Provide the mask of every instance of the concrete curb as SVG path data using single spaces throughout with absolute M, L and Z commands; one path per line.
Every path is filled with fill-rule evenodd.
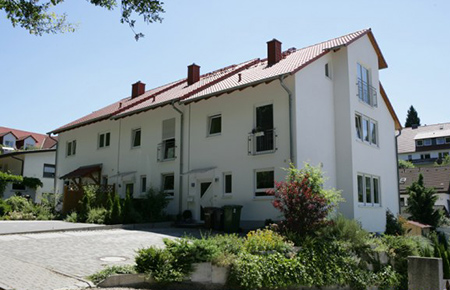
M 30 234 L 49 233 L 67 232 L 82 231 L 92 231 L 103 230 L 120 229 L 133 230 L 157 228 L 165 228 L 170 227 L 174 222 L 159 222 L 155 223 L 131 224 L 104 225 L 97 225 L 90 227 L 59 229 L 42 230 L 36 231 L 19 232 L 9 233 L 0 233 L 0 236 L 13 235 L 23 235 Z

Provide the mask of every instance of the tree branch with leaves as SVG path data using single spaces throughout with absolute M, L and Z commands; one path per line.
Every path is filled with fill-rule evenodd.
M 52 0 L 48 1 L 32 0 L 0 0 L 0 10 L 4 11 L 14 27 L 18 26 L 23 28 L 31 34 L 41 36 L 45 34 L 52 34 L 70 32 L 76 31 L 76 26 L 72 23 L 67 22 L 67 16 L 65 13 L 61 14 L 57 14 L 51 10 L 65 0 Z M 146 24 L 162 21 L 161 14 L 165 12 L 162 6 L 164 3 L 158 0 L 121 0 L 120 7 L 122 12 L 120 22 L 128 24 L 134 33 L 136 41 L 145 36 L 143 33 L 135 31 L 136 19 L 133 18 L 134 13 L 143 18 Z M 114 0 L 88 0 L 91 4 L 111 10 L 115 9 L 120 5 Z

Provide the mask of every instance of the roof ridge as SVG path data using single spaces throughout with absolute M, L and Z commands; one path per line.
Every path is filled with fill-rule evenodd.
M 260 62 L 260 58 L 253 60 L 239 68 L 236 69 L 210 82 L 191 91 L 180 97 L 179 96 L 179 100 L 183 100 L 205 89 L 214 85 L 223 80 L 228 78 L 237 73 L 246 69 L 251 66 Z
M 177 82 L 172 83 L 172 85 L 168 86 L 167 87 L 156 92 L 155 93 L 136 101 L 136 102 L 133 103 L 123 107 L 124 108 L 120 108 L 111 114 L 110 117 L 118 115 L 118 114 L 146 101 L 159 95 L 180 85 L 186 81 L 186 79 L 182 79 Z

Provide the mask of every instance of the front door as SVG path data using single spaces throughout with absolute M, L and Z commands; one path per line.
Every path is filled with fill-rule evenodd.
M 204 220 L 204 207 L 208 207 L 212 206 L 212 200 L 213 196 L 212 191 L 212 181 L 203 181 L 199 183 L 200 205 L 200 220 Z

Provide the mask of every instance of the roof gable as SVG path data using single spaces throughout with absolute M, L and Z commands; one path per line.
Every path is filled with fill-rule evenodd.
M 44 134 L 37 133 L 26 131 L 15 129 L 4 127 L 0 127 L 0 137 L 7 135 L 9 133 L 13 134 L 16 137 L 17 141 L 21 141 L 26 139 L 30 137 L 36 141 L 36 142 L 35 146 L 41 149 L 47 149 L 52 147 L 55 145 L 56 141 L 53 139 L 54 142 L 50 142 L 53 144 L 47 143 L 44 141 L 47 139 L 52 137 L 50 137 Z M 47 146 L 52 145 L 49 147 Z

